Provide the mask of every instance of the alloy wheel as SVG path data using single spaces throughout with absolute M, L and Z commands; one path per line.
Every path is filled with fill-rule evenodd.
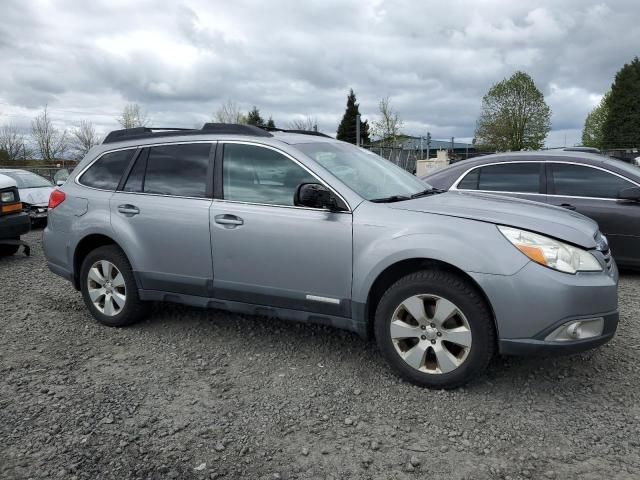
M 424 373 L 435 374 L 445 374 L 451 372 L 461 366 L 466 359 L 470 351 L 472 343 L 472 333 L 466 317 L 458 307 L 450 301 L 440 296 L 429 294 L 411 296 L 405 300 L 395 309 L 390 325 L 390 335 L 396 351 L 403 360 L 411 367 Z
M 114 264 L 106 260 L 101 260 L 94 263 L 89 270 L 87 286 L 90 299 L 97 310 L 101 313 L 107 316 L 114 316 L 119 314 L 126 302 L 126 287 L 124 278 L 122 274 Z

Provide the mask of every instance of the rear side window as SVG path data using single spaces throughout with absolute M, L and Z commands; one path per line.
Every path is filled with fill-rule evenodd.
M 603 198 L 617 198 L 620 191 L 624 189 L 634 187 L 635 185 L 620 177 L 604 171 L 586 166 L 567 164 L 554 163 L 552 166 L 552 175 L 555 195 L 588 197 Z
M 150 148 L 144 155 L 140 155 L 130 174 L 124 187 L 124 191 L 187 197 L 207 197 L 207 182 L 209 170 L 211 143 L 196 143 L 192 144 L 169 145 Z
M 130 161 L 135 149 L 124 150 L 107 153 L 98 159 L 79 179 L 80 183 L 89 187 L 107 190 L 115 190 L 120 180 Z
M 492 165 L 481 167 L 467 174 L 459 184 L 457 189 L 464 189 L 507 192 L 528 193 L 540 193 L 540 164 L 536 163 L 503 163 L 505 164 Z

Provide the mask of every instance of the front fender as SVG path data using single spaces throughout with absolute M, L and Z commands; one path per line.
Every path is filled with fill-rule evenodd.
M 373 283 L 384 270 L 399 262 L 412 259 L 429 259 L 444 262 L 466 272 L 472 272 L 496 275 L 514 275 L 530 261 L 510 244 L 493 224 L 445 216 L 420 214 L 421 217 L 429 217 L 415 227 L 371 225 L 372 224 L 354 225 L 354 275 L 353 301 L 365 303 Z

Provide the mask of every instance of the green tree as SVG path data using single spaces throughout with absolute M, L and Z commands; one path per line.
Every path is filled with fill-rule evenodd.
M 266 124 L 266 127 L 269 128 L 276 128 L 275 122 L 274 121 L 272 117 L 270 116 Z
M 265 124 L 264 120 L 260 115 L 259 109 L 255 106 L 254 106 L 252 110 L 248 112 L 246 119 L 247 119 L 246 123 L 250 125 L 261 127 L 265 126 Z
M 630 64 L 626 64 L 617 73 L 607 102 L 608 106 L 608 112 L 603 127 L 603 145 L 608 148 L 633 146 L 634 147 L 640 146 L 640 60 L 636 56 Z
M 399 117 L 397 113 L 391 106 L 389 97 L 384 97 L 379 104 L 379 118 L 373 124 L 373 135 L 379 139 L 381 146 L 387 146 L 396 147 L 400 138 L 402 135 L 401 130 L 404 124 L 404 123 Z
M 524 72 L 518 71 L 509 78 L 505 79 L 493 85 L 487 94 L 483 97 L 481 113 L 476 126 L 475 137 L 479 145 L 498 151 L 516 151 L 526 149 L 539 149 L 543 147 L 545 139 L 550 129 L 550 121 L 551 111 L 545 101 L 542 93 L 536 86 L 532 78 Z
M 356 123 L 357 115 L 359 115 L 359 105 L 356 101 L 356 97 L 353 89 L 351 89 L 347 98 L 346 110 L 340 123 L 337 130 L 337 139 L 351 143 L 356 145 Z M 370 143 L 370 134 L 368 121 L 364 121 L 360 120 L 360 128 L 361 144 L 366 144 Z
M 600 149 L 604 149 L 604 124 L 608 116 L 609 109 L 608 100 L 611 92 L 607 92 L 603 97 L 600 102 L 586 117 L 582 134 L 582 143 L 584 146 L 593 147 Z

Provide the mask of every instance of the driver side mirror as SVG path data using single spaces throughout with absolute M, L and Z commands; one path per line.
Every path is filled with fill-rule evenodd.
M 297 187 L 294 197 L 294 205 L 312 208 L 325 208 L 333 212 L 349 210 L 344 202 L 326 187 L 323 185 L 315 183 L 303 183 Z
M 640 202 L 640 187 L 633 187 L 620 190 L 618 194 L 618 199 L 623 200 Z
M 65 181 L 63 180 L 60 180 L 56 181 L 56 186 L 58 186 L 59 187 L 64 185 Z

